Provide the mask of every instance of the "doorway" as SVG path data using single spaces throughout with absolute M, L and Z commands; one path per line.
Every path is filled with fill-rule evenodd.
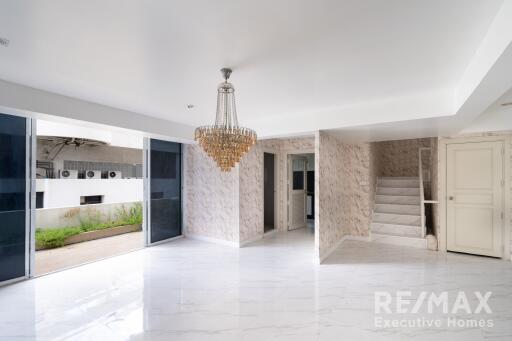
M 446 148 L 446 224 L 447 250 L 486 256 L 503 257 L 504 217 L 504 141 L 470 141 L 458 143 L 447 143 Z
M 275 230 L 276 216 L 275 204 L 277 203 L 276 196 L 277 192 L 276 185 L 276 168 L 277 164 L 275 158 L 275 154 L 265 152 L 264 155 L 264 234 Z
M 143 134 L 79 121 L 64 124 L 56 121 L 37 120 L 23 116 L 0 113 L 0 217 L 4 223 L 0 232 L 0 285 L 72 267 L 135 250 L 179 237 L 182 233 L 182 149 L 180 143 L 146 138 L 142 144 Z
M 38 276 L 144 248 L 143 221 L 143 137 L 137 134 L 118 131 L 113 127 L 98 126 L 93 124 L 75 121 L 66 123 L 49 120 L 37 120 L 36 180 L 35 245 L 35 262 L 33 274 Z
M 314 171 L 314 154 L 288 154 L 288 230 L 293 230 L 308 227 L 313 233 L 314 229 L 314 180 L 315 176 Z

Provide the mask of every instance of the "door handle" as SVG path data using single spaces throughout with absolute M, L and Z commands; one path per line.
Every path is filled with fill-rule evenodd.
M 449 195 L 448 200 L 454 200 L 454 196 L 450 196 Z

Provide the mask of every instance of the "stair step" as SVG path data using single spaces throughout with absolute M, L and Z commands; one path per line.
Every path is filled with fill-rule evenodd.
M 378 187 L 409 188 L 420 188 L 419 179 L 410 179 L 390 178 L 379 178 L 377 181 L 377 185 Z
M 377 194 L 375 197 L 375 203 L 378 204 L 393 204 L 414 205 L 419 205 L 420 203 L 420 197 L 418 196 L 387 195 L 383 195 Z
M 376 233 L 371 233 L 370 238 L 372 242 L 404 246 L 425 249 L 427 248 L 427 243 L 425 238 L 406 237 L 389 235 Z
M 387 224 L 383 223 L 373 222 L 371 225 L 371 229 L 372 233 L 376 233 L 386 235 L 408 237 L 421 238 L 422 234 L 421 227 L 419 226 L 404 225 L 394 224 Z
M 392 195 L 413 196 L 419 196 L 420 194 L 420 188 L 411 188 L 389 187 L 377 187 L 376 194 L 388 195 Z
M 374 208 L 374 212 L 377 213 L 390 213 L 397 214 L 416 215 L 420 215 L 421 213 L 421 209 L 420 205 L 415 205 L 395 204 L 375 204 Z
M 374 213 L 372 222 L 401 225 L 405 225 L 420 226 L 421 224 L 421 219 L 420 215 L 406 215 L 400 214 L 378 213 Z

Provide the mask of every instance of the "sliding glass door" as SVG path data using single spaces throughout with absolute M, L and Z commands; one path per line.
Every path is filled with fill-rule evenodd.
M 28 277 L 30 262 L 29 246 L 30 242 L 30 222 L 31 218 L 30 209 L 30 165 L 30 134 L 30 120 L 22 117 L 13 116 L 0 113 L 0 283 Z
M 146 244 L 152 244 L 182 235 L 182 200 L 181 189 L 182 185 L 181 174 L 182 167 L 181 144 L 177 143 L 153 139 L 146 139 L 144 148 L 145 154 L 145 193 L 145 208 Z

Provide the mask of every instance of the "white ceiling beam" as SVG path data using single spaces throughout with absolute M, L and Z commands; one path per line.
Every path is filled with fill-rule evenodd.
M 194 127 L 188 125 L 157 118 L 98 104 L 53 93 L 29 87 L 0 80 L 0 101 L 5 113 L 22 114 L 36 118 L 56 120 L 49 115 L 70 119 L 91 122 L 112 127 L 117 127 L 143 133 L 147 136 L 180 142 L 191 142 L 193 138 Z M 12 111 L 6 108 L 13 108 Z
M 512 1 L 504 1 L 502 6 L 497 14 L 480 46 L 471 61 L 458 84 L 455 93 L 455 106 L 457 113 L 456 130 L 460 130 L 464 128 L 480 115 L 500 97 L 512 87 Z

